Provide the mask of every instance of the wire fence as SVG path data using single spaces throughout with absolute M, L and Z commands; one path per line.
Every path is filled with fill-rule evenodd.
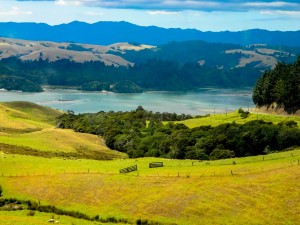
M 68 175 L 84 175 L 88 174 L 92 175 L 123 176 L 123 175 L 130 176 L 153 177 L 185 178 L 196 177 L 221 177 L 236 176 L 256 174 L 260 174 L 275 171 L 279 171 L 284 169 L 291 168 L 296 166 L 300 166 L 300 154 L 299 154 L 288 157 L 281 157 L 265 159 L 254 161 L 257 162 L 267 162 L 272 160 L 291 159 L 279 165 L 265 165 L 263 164 L 258 167 L 242 168 L 244 167 L 238 168 L 235 166 L 249 163 L 251 162 L 233 163 L 221 163 L 219 162 L 214 164 L 214 162 L 207 161 L 197 165 L 190 161 L 189 164 L 181 164 L 177 166 L 178 170 L 174 170 L 174 166 L 164 164 L 163 170 L 154 170 L 150 168 L 145 168 L 139 171 L 137 165 L 125 168 L 123 168 L 130 172 L 113 172 L 85 169 L 86 170 L 56 171 L 32 172 L 8 173 L 0 172 L 0 176 L 4 178 L 29 177 L 49 176 Z M 231 168 L 222 169 L 222 165 L 227 166 L 231 165 Z M 189 167 L 194 169 L 188 169 Z

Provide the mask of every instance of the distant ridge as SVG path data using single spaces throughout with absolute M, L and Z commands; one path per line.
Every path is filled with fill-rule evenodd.
M 153 45 L 159 45 L 174 41 L 201 40 L 209 42 L 215 42 L 230 43 L 244 45 L 256 44 L 256 43 L 280 46 L 300 47 L 300 31 L 271 31 L 256 29 L 234 32 L 229 31 L 215 32 L 204 32 L 194 29 L 185 29 L 173 28 L 167 29 L 154 26 L 145 27 L 125 22 L 100 22 L 89 24 L 84 22 L 74 21 L 74 22 L 52 26 L 42 23 L 16 23 L 14 22 L 0 23 L 0 36 L 5 37 L 39 41 L 74 42 L 93 44 L 107 45 L 119 42 L 128 42 L 143 43 Z

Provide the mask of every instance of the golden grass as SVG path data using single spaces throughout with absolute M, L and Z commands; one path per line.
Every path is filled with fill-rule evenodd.
M 78 210 L 92 216 L 97 214 L 132 219 L 145 218 L 155 221 L 182 224 L 210 224 L 296 224 L 300 219 L 300 197 L 298 191 L 300 187 L 299 179 L 300 173 L 298 162 L 300 158 L 300 148 L 290 152 L 283 152 L 264 156 L 230 159 L 210 162 L 210 163 L 187 160 L 169 160 L 153 158 L 133 159 L 106 161 L 47 159 L 35 157 L 15 155 L 8 155 L 0 161 L 0 166 L 3 170 L 4 176 L 0 173 L 0 181 L 3 187 L 5 197 L 12 196 L 25 199 L 39 200 L 44 204 L 50 204 L 70 210 Z M 119 175 L 117 170 L 134 164 L 138 164 L 138 171 L 125 175 Z M 154 161 L 163 161 L 165 166 L 161 168 L 150 169 L 147 164 Z M 236 164 L 232 164 L 233 159 Z

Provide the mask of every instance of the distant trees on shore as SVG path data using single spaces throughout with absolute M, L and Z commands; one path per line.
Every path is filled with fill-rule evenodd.
M 33 85 L 48 85 L 71 86 L 77 86 L 84 90 L 102 91 L 103 86 L 114 86 L 111 91 L 122 92 L 140 92 L 144 90 L 184 91 L 209 86 L 229 87 L 252 86 L 260 74 L 260 71 L 251 65 L 241 68 L 222 68 L 202 66 L 197 63 L 181 63 L 176 61 L 172 61 L 156 59 L 151 59 L 145 62 L 136 63 L 133 67 L 115 66 L 106 66 L 103 62 L 95 61 L 80 63 L 65 59 L 58 60 L 53 62 L 47 60 L 27 61 L 22 61 L 15 57 L 0 60 L 0 75 L 5 75 L 12 77 L 26 79 L 29 90 L 36 91 Z M 4 89 L 10 85 L 0 80 L 0 84 Z M 14 79 L 9 83 L 14 84 Z

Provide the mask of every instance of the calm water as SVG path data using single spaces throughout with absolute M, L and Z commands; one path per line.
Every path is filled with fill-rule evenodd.
M 77 113 L 107 111 L 128 111 L 136 109 L 140 104 L 145 109 L 154 111 L 155 112 L 172 112 L 190 114 L 194 115 L 199 114 L 211 114 L 234 110 L 241 107 L 245 108 L 254 107 L 251 97 L 252 93 L 251 88 L 237 89 L 218 89 L 210 88 L 200 89 L 196 91 L 184 92 L 149 92 L 134 94 L 127 94 L 95 92 L 88 92 L 66 89 L 53 89 L 45 88 L 45 92 L 39 93 L 28 93 L 16 92 L 0 91 L 0 102 L 11 101 L 29 101 L 54 108 L 64 110 L 71 110 Z

